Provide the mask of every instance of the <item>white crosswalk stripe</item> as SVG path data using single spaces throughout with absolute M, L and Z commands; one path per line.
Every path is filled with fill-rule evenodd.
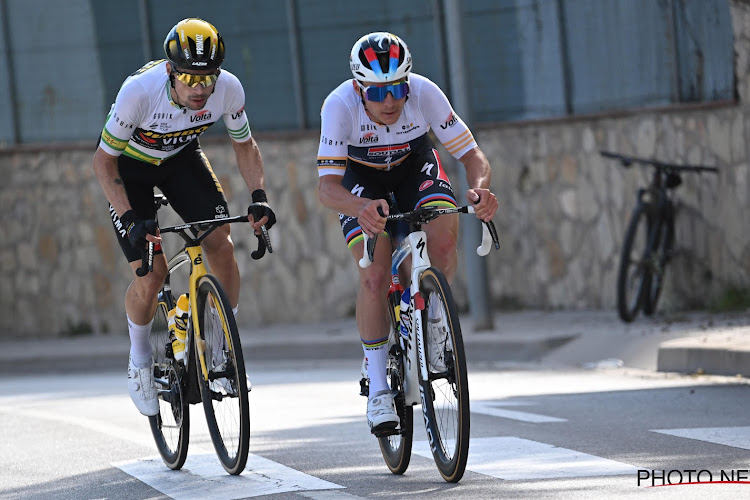
M 742 426 L 740 427 L 721 427 L 701 428 L 661 429 L 651 430 L 653 432 L 712 443 L 750 450 L 750 426 Z
M 509 410 L 502 407 L 508 406 L 529 406 L 535 404 L 530 402 L 499 402 L 477 401 L 470 402 L 471 413 L 476 413 L 533 423 L 562 422 L 568 421 L 565 419 L 532 413 L 514 410 Z
M 189 455 L 183 468 L 177 472 L 167 469 L 159 456 L 139 460 L 115 463 L 113 465 L 164 494 L 176 500 L 202 500 L 208 498 L 215 500 L 228 500 L 297 491 L 322 490 L 332 490 L 344 487 L 312 476 L 250 453 L 245 471 L 240 476 L 229 476 L 222 467 L 213 453 Z M 335 495 L 320 496 L 306 495 L 312 498 L 334 498 Z M 353 498 L 350 494 L 339 498 Z
M 504 437 L 478 438 L 471 439 L 467 466 L 467 470 L 506 480 L 529 480 L 597 476 L 626 475 L 637 473 L 638 468 L 631 465 L 543 443 L 511 436 Z M 421 456 L 432 458 L 427 441 L 414 441 L 413 452 Z

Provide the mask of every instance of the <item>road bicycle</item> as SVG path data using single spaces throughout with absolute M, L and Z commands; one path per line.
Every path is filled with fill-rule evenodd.
M 384 460 L 392 473 L 403 474 L 408 467 L 411 455 L 413 434 L 413 405 L 421 404 L 425 427 L 431 452 L 441 476 L 448 482 L 458 482 L 464 474 L 468 455 L 470 423 L 469 395 L 465 355 L 457 307 L 447 280 L 439 269 L 431 266 L 427 250 L 427 235 L 420 226 L 442 215 L 461 213 L 473 213 L 473 207 L 467 206 L 450 208 L 427 206 L 404 213 L 393 213 L 387 216 L 389 225 L 400 221 L 408 225 L 408 233 L 392 252 L 391 284 L 388 294 L 390 329 L 388 346 L 387 377 L 400 421 L 397 427 L 376 434 Z M 483 224 L 482 245 L 476 250 L 480 256 L 488 255 L 492 243 L 499 250 L 499 242 L 494 225 L 491 221 Z M 400 284 L 399 268 L 411 256 L 409 304 L 405 311 L 401 304 L 403 288 Z M 365 236 L 365 251 L 359 265 L 364 268 L 372 264 L 376 239 Z M 369 383 L 363 361 L 363 378 L 360 382 L 360 393 L 366 397 L 369 393 Z
M 159 295 L 150 337 L 154 361 L 153 367 L 159 402 L 159 414 L 149 417 L 150 426 L 161 457 L 169 468 L 176 470 L 182 467 L 187 457 L 190 423 L 189 405 L 202 402 L 211 439 L 221 464 L 228 473 L 234 475 L 240 474 L 246 465 L 249 449 L 250 426 L 248 393 L 251 388 L 246 373 L 240 338 L 231 305 L 218 279 L 208 272 L 203 260 L 200 244 L 209 234 L 222 225 L 248 221 L 248 215 L 193 222 L 158 229 L 161 234 L 176 233 L 184 240 L 185 246 L 169 260 L 167 275 Z M 170 282 L 176 270 L 189 262 L 188 291 L 189 307 L 184 350 L 185 360 L 176 360 L 172 346 L 173 334 L 168 327 L 168 314 L 176 305 Z M 250 254 L 255 259 L 260 259 L 268 251 L 273 252 L 264 225 L 258 239 L 258 249 Z M 153 244 L 150 244 L 141 266 L 136 272 L 141 276 L 153 269 Z M 157 208 L 169 204 L 164 196 L 156 195 Z
M 648 187 L 638 189 L 636 204 L 632 212 L 625 234 L 621 254 L 617 280 L 617 304 L 619 317 L 625 322 L 633 321 L 641 309 L 646 316 L 654 314 L 663 287 L 666 268 L 674 254 L 675 224 L 675 205 L 673 197 L 674 190 L 682 183 L 681 172 L 718 172 L 718 168 L 698 165 L 681 165 L 634 157 L 606 151 L 599 151 L 603 157 L 618 160 L 622 166 L 627 168 L 634 164 L 640 164 L 654 168 Z

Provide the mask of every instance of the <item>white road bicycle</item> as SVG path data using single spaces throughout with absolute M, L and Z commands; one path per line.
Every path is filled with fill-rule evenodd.
M 392 253 L 391 284 L 388 296 L 388 306 L 391 325 L 388 348 L 387 377 L 401 423 L 395 428 L 376 434 L 385 461 L 392 474 L 403 474 L 408 467 L 411 457 L 413 433 L 413 405 L 421 404 L 429 445 L 439 472 L 446 482 L 457 483 L 465 472 L 469 445 L 470 415 L 466 360 L 457 308 L 448 283 L 442 272 L 431 265 L 427 251 L 427 234 L 421 229 L 422 225 L 442 215 L 475 212 L 472 206 L 446 208 L 427 206 L 405 213 L 387 215 L 388 222 L 403 221 L 408 224 L 409 232 Z M 400 310 L 401 290 L 398 268 L 411 255 L 409 308 L 405 311 Z M 493 245 L 499 250 L 499 241 L 494 225 L 491 221 L 483 224 L 482 243 L 476 252 L 481 256 L 487 255 Z M 364 268 L 370 265 L 374 257 L 375 239 L 365 237 L 365 252 L 358 264 Z M 362 395 L 369 395 L 369 384 L 363 362 L 363 378 L 360 383 Z

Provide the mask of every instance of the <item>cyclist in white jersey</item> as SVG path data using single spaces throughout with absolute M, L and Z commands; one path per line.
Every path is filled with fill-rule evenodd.
M 110 204 L 109 211 L 119 243 L 134 272 L 134 278 L 126 293 L 125 302 L 131 346 L 128 369 L 129 393 L 138 410 L 145 415 L 156 415 L 159 411 L 152 371 L 152 354 L 148 337 L 157 303 L 157 295 L 167 273 L 166 259 L 162 254 L 155 220 L 154 187 L 158 187 L 184 221 L 192 221 L 229 217 L 227 203 L 221 186 L 199 144 L 198 137 L 222 117 L 231 138 L 239 170 L 251 194 L 250 216 L 257 235 L 263 223 L 269 229 L 277 219 L 268 204 L 264 188 L 264 169 L 261 154 L 251 134 L 246 114 L 244 90 L 237 77 L 220 67 L 224 59 L 224 42 L 216 28 L 205 20 L 190 18 L 176 23 L 165 39 L 164 48 L 167 59 L 148 63 L 124 81 L 107 118 L 93 162 L 96 175 Z M 239 300 L 240 280 L 228 224 L 214 231 L 202 243 L 205 258 L 225 289 L 236 315 Z M 135 275 L 148 242 L 157 244 L 152 272 L 142 277 Z
M 469 188 L 464 196 L 474 205 L 477 218 L 490 221 L 498 208 L 496 197 L 490 190 L 491 169 L 487 158 L 477 145 L 471 132 L 455 112 L 443 92 L 429 79 L 413 73 L 411 55 L 405 43 L 397 36 L 381 31 L 362 36 L 353 46 L 350 58 L 350 68 L 354 78 L 344 82 L 328 95 L 321 110 L 321 136 L 318 153 L 319 199 L 324 206 L 338 211 L 347 244 L 356 263 L 363 254 L 363 231 L 369 235 L 386 234 L 386 219 L 378 211 L 389 214 L 388 192 L 395 193 L 395 207 L 404 212 L 425 205 L 457 206 L 457 202 L 451 185 L 428 133 L 431 129 L 446 149 L 464 165 Z M 398 418 L 386 380 L 387 345 L 389 318 L 384 314 L 390 279 L 390 245 L 376 245 L 374 263 L 366 269 L 358 267 L 360 280 L 356 306 L 357 323 L 367 362 L 369 389 L 367 412 L 368 423 L 374 435 L 397 427 Z M 458 215 L 439 217 L 423 227 L 430 239 L 430 261 L 451 280 L 455 274 L 457 255 Z

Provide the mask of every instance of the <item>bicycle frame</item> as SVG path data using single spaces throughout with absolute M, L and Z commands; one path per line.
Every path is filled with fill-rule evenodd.
M 411 286 L 410 309 L 412 313 L 409 331 L 409 338 L 405 339 L 397 330 L 395 333 L 406 358 L 404 379 L 405 405 L 410 406 L 421 403 L 423 396 L 419 376 L 424 380 L 428 380 L 428 371 L 424 343 L 422 315 L 414 312 L 424 310 L 425 302 L 419 291 L 419 285 L 421 274 L 432 265 L 427 250 L 427 234 L 424 230 L 410 228 L 409 233 L 392 252 L 391 275 L 397 277 L 402 263 L 411 255 L 410 288 Z M 486 223 L 483 226 L 482 244 L 477 248 L 478 255 L 483 256 L 488 254 L 493 243 L 497 249 L 499 245 L 494 227 Z M 360 267 L 365 268 L 371 264 L 374 241 L 364 233 L 364 254 L 359 263 Z M 434 218 L 440 215 L 456 213 L 474 213 L 473 207 L 458 207 L 446 208 L 430 207 Z M 389 216 L 391 220 L 398 219 L 400 214 Z
M 393 252 L 391 270 L 392 275 L 398 275 L 399 267 L 407 257 L 411 254 L 411 274 L 410 285 L 413 292 L 410 299 L 410 309 L 412 313 L 408 343 L 398 331 L 396 334 L 406 355 L 406 372 L 404 377 L 405 395 L 405 404 L 411 406 L 421 402 L 421 388 L 415 367 L 418 367 L 421 374 L 425 380 L 428 376 L 424 345 L 422 322 L 422 315 L 413 312 L 424 309 L 424 300 L 420 294 L 418 286 L 421 273 L 431 265 L 426 245 L 427 237 L 425 232 L 420 230 L 410 233 Z M 415 350 L 411 337 L 413 333 L 416 344 Z

